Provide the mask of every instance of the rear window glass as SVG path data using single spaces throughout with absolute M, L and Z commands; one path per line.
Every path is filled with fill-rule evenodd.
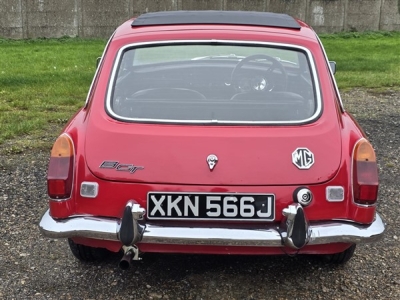
M 147 45 L 138 47 L 127 47 L 120 51 L 113 73 L 107 100 L 107 109 L 116 118 L 129 121 L 187 123 L 297 123 L 311 120 L 318 114 L 320 107 L 319 93 L 311 56 L 305 49 L 281 45 L 259 44 L 192 44 L 188 43 L 176 44 Z

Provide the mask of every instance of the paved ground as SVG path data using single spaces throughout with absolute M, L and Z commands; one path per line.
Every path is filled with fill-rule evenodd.
M 381 243 L 362 245 L 358 247 L 352 260 L 344 266 L 333 267 L 307 257 L 260 257 L 168 255 L 151 256 L 126 272 L 117 268 L 119 257 L 115 256 L 100 264 L 82 264 L 73 257 L 65 240 L 53 240 L 42 237 L 38 230 L 38 221 L 47 207 L 45 181 L 48 152 L 26 151 L 19 155 L 2 155 L 0 162 L 0 299 L 286 299 L 400 299 L 400 116 L 400 92 L 373 93 L 360 90 L 354 90 L 343 95 L 347 109 L 352 112 L 363 127 L 376 149 L 379 161 L 381 182 L 379 210 L 387 223 L 387 234 Z

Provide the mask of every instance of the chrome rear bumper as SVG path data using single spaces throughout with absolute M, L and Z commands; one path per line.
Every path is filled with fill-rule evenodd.
M 133 244 L 151 243 L 157 244 L 202 245 L 247 246 L 281 247 L 285 244 L 282 239 L 282 234 L 276 224 L 262 225 L 258 229 L 234 228 L 227 228 L 177 227 L 152 225 L 152 224 L 141 225 L 142 230 L 138 241 L 136 238 Z M 51 217 L 48 210 L 41 219 L 39 226 L 43 235 L 52 238 L 61 238 L 80 237 L 104 240 L 117 241 L 121 240 L 120 235 L 121 223 L 121 219 L 113 219 L 79 216 L 61 220 L 56 220 Z M 385 230 L 385 225 L 378 213 L 372 224 L 363 226 L 358 224 L 344 221 L 314 222 L 308 226 L 309 233 L 307 245 L 317 245 L 333 243 L 364 243 L 377 241 L 381 239 Z

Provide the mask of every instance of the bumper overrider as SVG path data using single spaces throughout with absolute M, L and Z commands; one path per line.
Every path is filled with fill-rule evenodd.
M 124 245 L 125 252 L 133 250 L 137 257 L 137 244 L 149 243 L 154 244 L 233 246 L 289 247 L 293 249 L 300 249 L 307 245 L 318 245 L 334 243 L 349 243 L 353 244 L 371 242 L 381 239 L 385 230 L 385 225 L 378 213 L 372 224 L 364 225 L 343 221 L 330 221 L 309 223 L 302 206 L 297 203 L 290 205 L 282 211 L 284 217 L 279 227 L 273 225 L 256 228 L 217 228 L 195 227 L 164 226 L 147 223 L 144 218 L 146 211 L 138 204 L 132 201 L 125 207 L 122 219 L 84 216 L 73 217 L 61 220 L 56 220 L 51 217 L 49 211 L 46 211 L 41 220 L 39 226 L 43 235 L 52 238 L 66 238 L 79 237 L 102 240 L 119 241 Z

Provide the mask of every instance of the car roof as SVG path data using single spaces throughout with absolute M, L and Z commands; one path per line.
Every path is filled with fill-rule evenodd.
M 305 23 L 286 14 L 273 13 L 269 12 L 235 11 L 162 11 L 164 12 L 145 13 L 136 18 L 130 19 L 117 28 L 114 37 L 118 37 L 122 36 L 148 32 L 178 30 L 197 30 L 201 29 L 226 30 L 249 30 L 291 34 L 305 37 L 315 40 L 316 36 L 315 32 Z
M 275 13 L 253 12 L 231 11 L 170 11 L 166 12 L 159 12 L 143 14 L 134 20 L 131 25 L 133 27 L 143 26 L 164 25 L 193 24 L 222 24 L 243 25 L 264 26 L 297 29 L 301 28 L 300 24 L 292 17 L 288 15 Z

